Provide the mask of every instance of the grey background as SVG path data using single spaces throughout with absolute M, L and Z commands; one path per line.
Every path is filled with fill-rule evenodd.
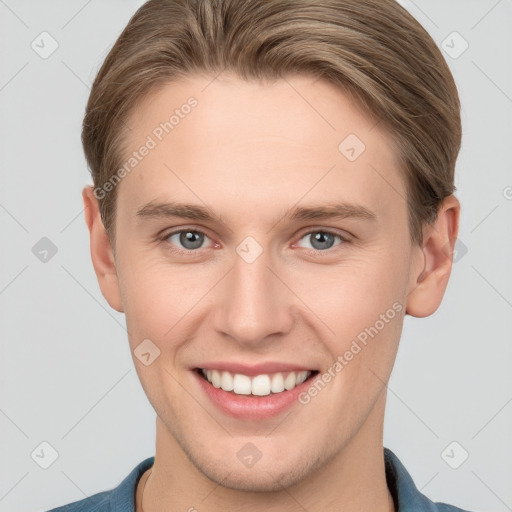
M 155 414 L 140 386 L 129 351 L 123 316 L 110 309 L 99 289 L 90 259 L 88 235 L 83 218 L 81 188 L 90 181 L 80 142 L 80 126 L 91 82 L 107 52 L 141 1 L 53 0 L 47 2 L 0 0 L 0 219 L 3 245 L 0 251 L 0 310 L 2 331 L 0 361 L 0 511 L 43 511 L 116 486 L 139 461 L 154 454 Z M 458 54 L 464 42 L 452 32 L 457 31 L 470 47 L 457 58 L 444 53 L 457 82 L 463 106 L 463 145 L 457 167 L 456 184 L 462 207 L 458 252 L 444 302 L 434 315 L 425 319 L 406 318 L 400 349 L 389 387 L 384 442 L 400 457 L 419 489 L 433 500 L 451 503 L 470 510 L 502 512 L 512 509 L 512 269 L 512 0 L 402 1 L 403 5 L 419 20 L 440 46 Z M 30 45 L 45 30 L 59 43 L 56 52 L 44 59 Z M 50 239 L 58 251 L 41 262 L 40 246 L 42 237 Z M 42 468 L 41 448 L 48 459 L 51 449 L 41 443 L 48 442 L 59 456 L 46 470 Z M 456 470 L 447 465 L 460 463 L 466 450 L 469 456 Z

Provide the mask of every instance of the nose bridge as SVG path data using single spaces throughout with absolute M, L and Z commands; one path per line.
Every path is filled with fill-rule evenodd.
M 224 284 L 218 307 L 217 323 L 216 328 L 235 339 L 242 344 L 257 344 L 270 335 L 287 332 L 291 329 L 292 323 L 290 297 L 286 294 L 284 285 L 280 281 L 272 270 L 272 259 L 270 253 L 254 243 L 254 240 L 246 240 L 237 247 L 237 252 L 233 259 L 233 267 Z

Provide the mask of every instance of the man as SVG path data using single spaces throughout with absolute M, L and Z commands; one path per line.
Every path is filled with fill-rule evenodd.
M 298 511 L 456 511 L 454 506 L 435 504 L 419 492 L 397 457 L 382 445 L 387 384 L 397 352 L 405 314 L 423 318 L 434 313 L 441 303 L 450 275 L 454 243 L 458 232 L 460 205 L 454 195 L 453 174 L 461 136 L 458 93 L 447 65 L 428 33 L 395 1 L 150 0 L 136 12 L 108 55 L 92 87 L 81 136 L 95 185 L 83 191 L 92 259 L 102 292 L 111 307 L 125 314 L 134 363 L 144 389 L 157 414 L 156 453 L 137 466 L 119 486 L 54 511 Z

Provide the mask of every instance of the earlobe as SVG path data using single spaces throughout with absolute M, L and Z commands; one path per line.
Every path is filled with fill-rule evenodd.
M 416 268 L 412 267 L 411 277 L 406 305 L 406 314 L 417 317 L 426 317 L 431 315 L 438 309 L 444 295 L 452 269 L 454 245 L 458 234 L 460 210 L 460 202 L 452 195 L 444 200 L 438 211 L 438 215 L 434 223 L 425 227 L 423 244 L 419 250 Z
M 85 219 L 90 235 L 90 251 L 94 269 L 103 295 L 111 307 L 119 312 L 123 312 L 123 309 L 118 278 L 114 255 L 108 234 L 104 227 L 99 210 L 98 200 L 94 195 L 93 186 L 88 186 L 83 189 L 82 194 L 84 205 L 84 211 Z

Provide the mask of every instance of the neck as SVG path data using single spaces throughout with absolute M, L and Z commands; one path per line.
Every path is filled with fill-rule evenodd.
M 210 512 L 219 512 L 227 510 L 250 510 L 256 512 L 284 512 L 302 510 L 316 512 L 332 509 L 347 512 L 395 512 L 394 503 L 387 486 L 383 454 L 382 429 L 385 397 L 384 393 L 359 431 L 344 447 L 329 460 L 297 484 L 280 490 L 268 492 L 248 492 L 226 487 L 210 479 L 193 464 L 161 420 L 157 418 L 156 452 L 153 467 L 148 470 L 139 481 L 136 497 L 136 512 L 155 512 L 161 510 L 204 510 Z

